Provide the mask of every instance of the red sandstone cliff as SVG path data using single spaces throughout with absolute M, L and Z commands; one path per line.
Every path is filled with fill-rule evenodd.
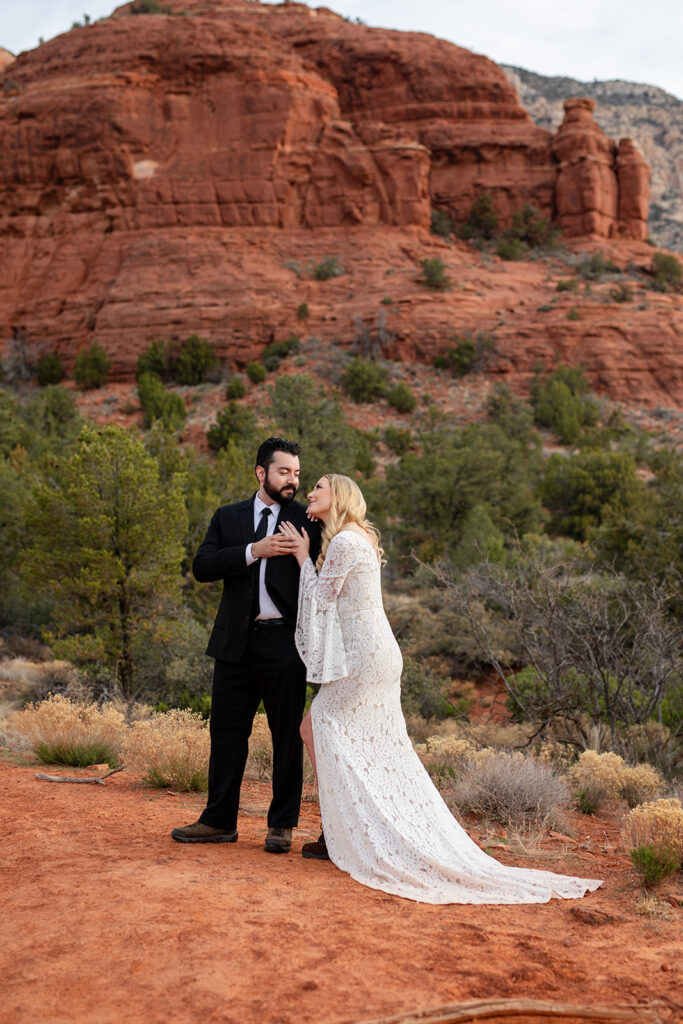
M 669 297 L 661 297 L 662 317 L 634 317 L 619 309 L 601 310 L 598 324 L 563 326 L 549 332 L 550 319 L 531 316 L 519 327 L 500 321 L 500 265 L 481 273 L 466 246 L 443 249 L 427 233 L 432 203 L 463 217 L 477 193 L 491 190 L 503 221 L 528 200 L 550 216 L 556 209 L 566 232 L 642 238 L 647 205 L 647 173 L 636 151 L 625 142 L 617 152 L 579 102 L 580 126 L 563 126 L 556 139 L 532 123 L 501 70 L 491 61 L 429 36 L 370 29 L 295 3 L 274 7 L 238 0 L 173 2 L 177 15 L 132 16 L 130 5 L 90 27 L 76 29 L 16 59 L 0 92 L 0 340 L 18 330 L 37 347 L 58 348 L 68 366 L 78 348 L 95 336 L 112 352 L 117 377 L 131 375 L 139 351 L 154 337 L 182 337 L 198 329 L 233 363 L 243 363 L 280 332 L 293 330 L 296 306 L 307 300 L 312 314 L 307 328 L 324 342 L 351 343 L 355 317 L 374 318 L 384 299 L 395 358 L 429 357 L 458 327 L 497 328 L 501 347 L 500 373 L 525 373 L 536 354 L 551 359 L 558 352 L 584 362 L 602 387 L 627 400 L 677 402 L 681 379 L 680 322 Z M 457 291 L 436 297 L 417 282 L 417 259 L 438 253 L 449 260 L 468 297 Z M 335 282 L 311 283 L 310 266 L 327 255 L 337 255 L 348 272 Z M 604 338 L 611 347 L 609 359 L 599 355 Z M 646 248 L 631 255 L 645 265 Z

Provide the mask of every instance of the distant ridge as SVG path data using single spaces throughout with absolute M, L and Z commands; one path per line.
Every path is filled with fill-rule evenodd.
M 651 237 L 657 244 L 672 250 L 683 251 L 683 102 L 675 96 L 656 86 L 617 80 L 585 82 L 562 76 L 548 77 L 518 67 L 501 64 L 503 70 L 518 92 L 521 102 L 538 125 L 554 131 L 562 121 L 564 100 L 569 96 L 584 96 L 596 99 L 595 120 L 608 136 L 615 139 L 629 137 L 633 139 L 650 165 L 652 175 L 649 225 Z

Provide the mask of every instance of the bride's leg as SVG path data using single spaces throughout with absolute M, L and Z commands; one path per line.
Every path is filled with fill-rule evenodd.
M 315 755 L 313 735 L 310 709 L 303 718 L 300 728 L 300 733 L 304 744 L 308 753 L 317 781 L 317 769 Z

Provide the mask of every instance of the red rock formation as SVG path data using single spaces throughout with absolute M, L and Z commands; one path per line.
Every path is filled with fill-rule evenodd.
M 15 56 L 9 51 L 1 47 L 0 48 L 0 72 L 4 71 L 10 64 L 14 62 Z
M 621 140 L 618 150 L 614 142 L 606 137 L 593 119 L 594 99 L 573 98 L 564 101 L 565 118 L 552 142 L 552 151 L 559 165 L 555 189 L 557 222 L 565 234 L 570 236 L 595 235 L 606 238 L 621 237 L 643 240 L 647 237 L 647 219 L 649 200 L 649 168 L 630 139 Z
M 545 357 L 569 335 L 565 317 L 551 336 L 552 317 L 523 315 L 499 325 L 496 288 L 502 279 L 499 265 L 473 283 L 471 249 L 443 248 L 427 232 L 431 202 L 464 216 L 478 191 L 491 190 L 503 220 L 526 200 L 551 213 L 557 173 L 548 134 L 533 126 L 503 74 L 491 61 L 427 36 L 374 30 L 298 4 L 266 6 L 241 0 L 170 0 L 179 14 L 131 17 L 127 7 L 101 23 L 72 31 L 20 57 L 11 65 L 11 89 L 0 90 L 0 344 L 18 330 L 36 349 L 57 348 L 69 370 L 78 349 L 95 337 L 111 352 L 115 379 L 131 379 L 138 354 L 154 337 L 181 338 L 199 330 L 231 365 L 242 365 L 271 340 L 298 330 L 294 311 L 305 300 L 311 313 L 307 329 L 324 343 L 351 344 L 358 315 L 372 323 L 384 298 L 393 358 L 432 358 L 456 328 L 496 328 L 506 343 L 499 373 L 526 374 L 529 351 Z M 561 161 L 562 215 L 570 232 L 638 234 L 644 210 L 642 164 L 625 143 L 614 166 L 614 147 L 593 129 L 589 110 L 577 106 L 554 144 Z M 609 321 L 627 353 L 604 370 L 603 387 L 622 397 L 668 404 L 682 377 L 674 353 L 680 321 L 633 323 L 620 308 Z M 435 297 L 417 281 L 417 260 L 434 254 L 451 260 L 462 289 Z M 588 365 L 601 344 L 603 326 L 592 324 L 589 338 L 573 323 L 577 357 Z M 310 267 L 334 254 L 347 272 L 334 282 L 313 282 Z M 654 330 L 661 342 L 658 354 L 647 340 Z M 662 295 L 657 301 L 666 313 L 672 300 Z
M 648 214 L 650 190 L 650 169 L 631 139 L 625 138 L 619 141 L 617 157 L 617 173 L 619 192 L 618 215 L 619 219 L 618 234 L 623 237 L 644 241 L 648 234 Z

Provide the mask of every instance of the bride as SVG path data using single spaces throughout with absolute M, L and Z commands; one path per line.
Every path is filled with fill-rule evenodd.
M 401 653 L 383 609 L 380 576 L 382 550 L 376 529 L 366 520 L 366 505 L 359 487 L 347 476 L 326 473 L 308 495 L 310 515 L 323 523 L 321 551 L 315 567 L 310 559 L 307 534 L 284 522 L 279 529 L 296 543 L 295 555 L 301 567 L 296 644 L 307 669 L 307 681 L 322 684 L 302 725 L 302 734 L 316 771 L 324 833 L 316 843 L 308 845 L 308 855 L 328 859 L 363 885 L 424 903 L 511 904 L 548 902 L 552 897 L 577 898 L 601 885 L 600 881 L 563 876 L 551 872 L 503 866 L 481 850 L 453 817 L 417 756 L 408 737 L 400 703 Z

